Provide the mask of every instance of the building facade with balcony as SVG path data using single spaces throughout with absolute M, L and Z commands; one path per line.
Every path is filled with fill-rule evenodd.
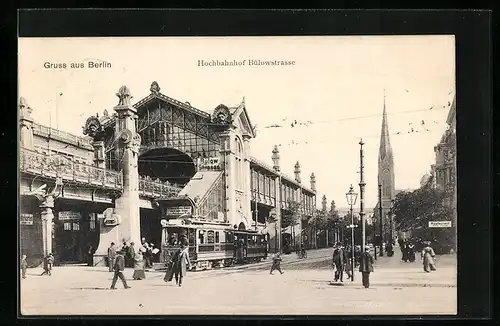
M 446 122 L 447 124 L 447 129 L 443 134 L 438 144 L 433 148 L 436 156 L 435 163 L 431 167 L 431 176 L 428 180 L 428 182 L 432 182 L 432 185 L 441 189 L 449 191 L 451 195 L 444 204 L 447 205 L 452 209 L 452 226 L 455 230 L 455 235 L 457 230 L 457 190 L 456 177 L 457 173 L 456 164 L 456 157 L 457 153 L 456 148 L 456 94 L 451 103 Z
M 253 229 L 269 234 L 269 247 L 281 247 L 282 239 L 281 234 L 301 234 L 301 222 L 293 230 L 280 230 L 280 214 L 293 200 L 301 204 L 301 221 L 306 221 L 315 208 L 315 176 L 311 176 L 309 188 L 301 182 L 299 162 L 295 165 L 295 177 L 285 176 L 280 170 L 279 153 L 276 146 L 272 153 L 272 167 L 251 156 L 251 139 L 256 137 L 244 101 L 234 108 L 222 104 L 209 111 L 200 110 L 162 94 L 157 82 L 153 82 L 148 96 L 132 105 L 130 90 L 124 86 L 117 92 L 118 102 L 112 115 L 105 110 L 101 117 L 97 116 L 88 117 L 81 137 L 36 124 L 31 117 L 32 110 L 24 99 L 20 99 L 20 176 L 21 218 L 20 222 L 21 252 L 38 259 L 49 252 L 54 252 L 57 263 L 91 261 L 94 266 L 103 264 L 110 243 L 134 242 L 138 245 L 143 237 L 161 249 L 161 220 L 183 219 L 193 223 L 218 224 L 237 229 Z

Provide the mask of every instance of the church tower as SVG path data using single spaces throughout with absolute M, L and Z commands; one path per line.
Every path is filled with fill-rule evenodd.
M 390 223 L 388 214 L 391 207 L 391 202 L 395 195 L 395 179 L 393 153 L 390 142 L 388 122 L 386 110 L 385 95 L 385 90 L 384 92 L 383 117 L 382 119 L 381 136 L 378 160 L 378 183 L 382 185 L 382 213 L 384 221 L 384 225 L 390 226 L 393 230 L 393 223 Z M 389 234 L 390 231 L 386 229 L 385 234 Z M 395 234 L 392 231 L 391 234 Z

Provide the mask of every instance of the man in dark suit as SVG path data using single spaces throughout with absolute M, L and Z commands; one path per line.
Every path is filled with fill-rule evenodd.
M 362 274 L 362 283 L 365 288 L 369 288 L 370 285 L 369 280 L 370 273 L 373 272 L 373 266 L 374 260 L 370 253 L 370 249 L 367 245 L 364 252 L 360 255 L 360 263 L 359 270 Z
M 114 269 L 114 276 L 112 282 L 111 289 L 116 289 L 115 286 L 118 278 L 120 278 L 123 284 L 125 289 L 131 288 L 127 285 L 127 284 L 126 280 L 122 272 L 123 272 L 125 265 L 124 253 L 122 252 L 118 252 L 115 258 L 115 261 L 113 269 Z
M 336 283 L 339 279 L 342 283 L 343 281 L 343 276 L 344 266 L 347 259 L 346 255 L 340 243 L 337 243 L 334 251 L 333 256 L 332 262 L 336 270 L 335 273 L 334 280 Z
M 113 242 L 111 242 L 111 244 L 109 248 L 108 249 L 107 257 L 108 261 L 109 272 L 113 272 L 115 260 L 116 254 L 116 250 L 115 243 Z

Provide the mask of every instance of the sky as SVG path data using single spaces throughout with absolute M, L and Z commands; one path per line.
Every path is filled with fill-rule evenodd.
M 122 85 L 128 86 L 133 96 L 132 104 L 149 95 L 151 82 L 157 81 L 163 94 L 203 110 L 212 110 L 218 105 L 236 106 L 244 99 L 251 122 L 256 128 L 257 135 L 251 144 L 252 155 L 272 166 L 271 156 L 274 145 L 279 145 L 282 171 L 292 177 L 295 162 L 300 162 L 302 182 L 308 186 L 311 173 L 316 175 L 318 196 L 316 205 L 321 206 L 321 196 L 326 195 L 329 204 L 334 199 L 338 207 L 347 207 L 345 195 L 351 183 L 359 193 L 360 139 L 364 140 L 365 207 L 372 208 L 376 205 L 378 160 L 384 93 L 395 165 L 396 189 L 415 189 L 419 187 L 421 177 L 428 172 L 435 159 L 434 148 L 446 128 L 446 119 L 455 90 L 455 36 L 310 36 L 306 37 L 237 37 L 65 38 L 19 38 L 19 95 L 25 98 L 33 110 L 34 121 L 81 136 L 86 118 L 106 110 L 111 113 L 119 101 L 115 94 Z M 199 60 L 246 61 L 244 66 L 198 66 Z M 274 61 L 295 61 L 293 66 L 249 66 L 249 60 Z M 88 62 L 109 62 L 111 68 L 88 68 Z M 44 68 L 48 64 L 67 64 L 66 68 Z M 70 63 L 83 63 L 85 68 L 70 68 Z

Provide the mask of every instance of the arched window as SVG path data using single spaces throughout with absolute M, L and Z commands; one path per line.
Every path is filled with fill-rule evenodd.
M 235 159 L 236 163 L 235 165 L 236 181 L 236 189 L 241 190 L 243 190 L 244 186 L 243 181 L 243 147 L 240 139 L 236 137 L 235 141 L 236 143 Z

